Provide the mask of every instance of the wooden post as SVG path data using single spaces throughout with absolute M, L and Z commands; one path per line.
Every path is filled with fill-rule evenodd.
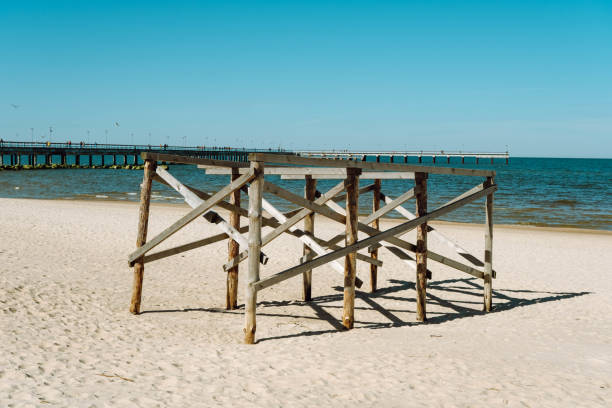
M 124 166 L 128 164 L 127 157 L 126 153 L 125 155 L 124 153 L 123 158 L 124 158 L 123 163 Z
M 156 162 L 151 160 L 146 160 L 145 164 L 143 181 L 141 187 L 141 194 L 139 214 L 139 222 L 136 246 L 140 247 L 144 245 L 146 241 L 151 193 L 152 181 L 155 174 Z M 133 314 L 139 314 L 141 301 L 144 265 L 142 256 L 134 265 L 134 273 L 133 288 L 130 311 Z
M 116 160 L 117 158 L 115 154 L 113 154 L 113 165 L 116 165 L 117 164 L 117 160 Z
M 346 227 L 345 246 L 353 245 L 358 239 L 358 197 L 360 169 L 352 168 L 347 168 L 347 177 L 345 181 L 346 199 Z M 346 255 L 345 260 L 344 290 L 343 313 L 342 324 L 347 329 L 352 329 L 354 325 L 355 280 L 356 274 L 356 252 L 352 252 Z
M 91 169 L 92 165 L 92 159 L 93 155 L 90 154 L 88 157 L 89 159 L 89 166 Z
M 426 322 L 426 291 L 427 269 L 427 223 L 424 223 L 417 227 L 416 264 L 416 293 L 417 321 Z M 419 172 L 415 172 L 415 188 L 417 189 L 416 200 L 416 216 L 420 217 L 427 214 L 427 173 Z
M 248 270 L 246 285 L 245 319 L 244 340 L 247 345 L 255 343 L 257 291 L 253 284 L 259 280 L 259 276 L 261 245 L 262 203 L 264 176 L 264 163 L 255 161 L 251 163 L 251 169 L 255 172 L 256 176 L 251 183 L 249 189 L 249 209 Z
M 237 309 L 238 282 L 239 266 L 237 265 L 227 271 L 226 309 L 229 310 Z M 228 241 L 228 261 L 239 255 L 240 251 L 239 243 L 230 237 Z M 240 229 L 240 213 L 237 211 L 231 211 L 229 218 L 229 224 L 236 229 Z M 241 189 L 238 189 L 230 194 L 230 203 L 240 208 L 241 194 Z M 231 181 L 233 181 L 240 177 L 239 170 L 238 168 L 232 168 Z
M 373 213 L 380 209 L 380 203 L 381 181 L 380 179 L 375 179 L 374 183 L 373 196 Z M 378 266 L 371 263 L 370 268 L 370 273 L 371 293 L 374 293 L 377 289 L 377 272 Z M 371 257 L 374 259 L 378 259 L 378 248 L 374 248 L 371 253 Z M 378 217 L 372 223 L 372 227 L 379 230 L 380 225 Z
M 314 201 L 316 197 L 316 190 L 317 180 L 310 175 L 305 175 L 305 198 L 310 201 Z M 311 301 L 312 270 L 308 270 L 303 273 L 303 301 Z M 304 233 L 314 239 L 314 228 L 315 214 L 314 212 L 304 217 Z M 306 260 L 311 258 L 313 252 L 311 248 L 304 243 L 303 250 Z
M 489 312 L 492 307 L 492 254 L 493 232 L 493 192 L 486 197 L 485 211 L 486 211 L 485 231 L 484 278 L 484 311 Z M 488 177 L 485 183 L 485 187 L 491 187 L 494 183 L 494 177 Z
M 101 166 L 105 166 L 105 157 L 103 153 L 101 156 Z
M 80 156 L 81 155 L 77 154 L 75 156 L 75 163 L 77 166 L 80 165 Z

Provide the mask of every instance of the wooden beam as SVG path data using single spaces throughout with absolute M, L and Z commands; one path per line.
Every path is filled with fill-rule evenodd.
M 348 168 L 345 183 L 346 197 L 346 231 L 345 246 L 349 247 L 355 244 L 358 239 L 358 230 L 357 226 L 358 220 L 358 199 L 359 179 L 360 169 Z M 355 255 L 356 251 L 346 253 L 345 259 L 344 276 L 343 309 L 342 324 L 347 329 L 352 329 L 354 325 L 355 282 L 356 272 L 356 259 Z
M 144 160 L 153 160 L 157 162 L 161 161 L 184 164 L 188 164 L 221 166 L 231 168 L 235 167 L 242 168 L 249 168 L 249 162 L 241 162 L 211 159 L 192 157 L 181 155 L 176 155 L 159 153 L 149 152 L 142 152 L 140 157 Z
M 306 215 L 310 214 L 311 210 L 303 208 L 284 223 L 263 237 L 262 242 L 262 248 L 281 234 L 288 230 L 294 225 L 304 218 Z M 329 200 L 344 189 L 344 182 L 340 182 L 326 193 L 315 201 L 315 203 L 324 203 Z M 224 265 L 224 269 L 226 270 L 238 263 L 247 258 L 248 252 L 244 251 L 236 258 Z M 267 182 L 264 187 L 268 184 Z
M 361 195 L 374 190 L 375 186 L 374 182 L 371 184 L 367 185 L 359 189 L 359 195 Z M 346 194 L 342 194 L 333 198 L 332 201 L 338 202 L 345 201 L 346 199 Z M 317 192 L 317 197 L 321 194 L 318 190 Z
M 259 270 L 260 266 L 259 259 L 262 244 L 261 233 L 262 205 L 264 178 L 264 166 L 262 162 L 253 161 L 251 164 L 251 173 L 255 176 L 249 187 L 249 228 L 248 251 L 250 255 L 248 262 L 248 266 L 245 308 L 245 318 L 244 341 L 247 345 L 255 343 L 257 290 L 253 285 L 259 281 Z
M 151 262 L 171 256 L 211 244 L 227 239 L 229 236 L 225 233 L 221 233 L 196 241 L 154 253 L 145 255 L 143 261 L 145 264 Z M 248 232 L 248 225 L 237 230 L 241 233 Z
M 373 201 L 372 208 L 373 214 L 377 214 L 380 209 L 380 201 L 381 183 L 381 179 L 376 179 L 374 183 L 375 186 L 373 192 Z M 375 265 L 370 265 L 370 289 L 371 293 L 376 292 L 377 288 L 377 277 L 378 267 Z M 371 221 L 373 229 L 380 230 L 380 225 L 379 218 L 381 217 L 376 217 Z M 378 260 L 378 248 L 371 250 L 371 257 Z
M 394 200 L 390 202 L 382 208 L 379 208 L 376 210 L 365 219 L 363 221 L 364 224 L 369 224 L 380 219 L 383 216 L 394 209 L 415 196 L 415 191 L 418 191 L 419 186 L 415 186 L 415 188 L 409 190 L 398 197 Z M 376 206 L 379 207 L 379 204 Z M 378 201 L 380 202 L 380 198 Z
M 423 322 L 427 321 L 426 314 L 426 305 L 427 263 L 427 222 L 421 224 L 417 227 L 416 262 L 416 279 L 415 283 L 416 291 L 416 321 Z M 415 189 L 417 190 L 416 199 L 416 209 L 417 219 L 427 215 L 427 173 L 416 172 L 415 175 Z
M 290 268 L 262 279 L 252 285 L 258 290 L 266 288 L 300 274 L 305 270 L 312 269 L 325 264 L 348 254 L 385 240 L 390 241 L 393 237 L 403 234 L 432 219 L 437 218 L 490 193 L 496 190 L 495 185 L 488 188 L 461 199 L 450 204 L 439 208 L 425 215 L 414 220 L 411 220 L 381 232 L 359 241 L 352 245 L 318 257 L 310 261 Z
M 317 181 L 310 175 L 305 175 L 305 183 L 304 194 L 306 199 L 313 202 L 316 198 L 316 187 Z M 310 301 L 312 292 L 312 270 L 303 271 L 303 289 L 302 293 L 304 301 Z M 315 217 L 315 213 L 309 213 L 304 219 L 304 231 L 306 235 L 314 240 Z M 313 251 L 308 245 L 304 244 L 303 249 L 303 255 L 308 258 L 311 258 Z
M 235 267 L 231 268 L 227 271 L 226 290 L 226 310 L 233 310 L 237 309 L 239 267 L 237 264 Z M 240 243 L 234 239 L 230 238 L 228 241 L 228 259 L 230 260 L 239 254 Z M 236 229 L 240 228 L 240 211 L 231 211 L 229 221 L 230 226 Z M 239 208 L 241 199 L 241 189 L 237 189 L 230 194 L 230 204 L 231 204 Z M 239 168 L 232 168 L 232 173 L 230 176 L 230 181 L 235 181 L 239 176 Z
M 424 172 L 434 174 L 460 175 L 469 176 L 494 176 L 495 172 L 491 170 L 470 169 L 460 168 L 412 165 L 397 163 L 380 163 L 357 161 L 333 160 L 314 158 L 309 158 L 289 155 L 285 155 L 264 153 L 251 153 L 248 160 L 262 161 L 270 163 L 328 167 L 336 167 L 345 168 L 349 167 L 359 168 L 363 170 L 386 171 L 417 172 Z
M 363 172 L 360 178 L 361 180 L 366 179 L 414 179 L 414 173 L 408 172 Z M 326 173 L 322 174 L 313 174 L 312 176 L 317 179 L 338 179 L 342 178 L 342 175 L 337 173 Z M 293 174 L 285 175 L 287 174 L 282 174 L 280 179 L 286 179 L 290 180 L 297 179 L 301 179 L 305 176 L 301 175 Z
M 316 241 L 314 236 L 310 236 L 304 233 L 298 237 L 303 243 L 319 255 L 322 255 L 328 252 Z M 284 215 L 263 197 L 262 201 L 263 209 L 273 216 L 284 225 L 288 220 Z M 332 268 L 342 275 L 344 275 L 344 268 L 337 262 L 335 261 L 330 264 Z M 296 226 L 291 226 L 288 231 L 297 231 Z M 357 278 L 357 283 L 358 287 L 361 287 L 362 281 Z M 264 190 L 269 187 L 270 183 L 265 183 Z
M 190 207 L 195 208 L 202 204 L 204 201 L 163 168 L 158 167 L 156 171 L 157 175 L 161 177 L 166 183 L 184 197 L 185 201 Z M 208 221 L 214 224 L 240 245 L 246 247 L 248 246 L 247 239 L 238 232 L 235 227 L 234 227 L 219 214 L 211 210 L 202 215 Z M 265 265 L 269 259 L 265 254 L 261 253 L 261 257 L 260 261 Z M 231 196 L 236 193 L 236 190 L 229 195 Z M 238 196 L 240 193 L 240 189 L 238 189 Z M 238 177 L 231 181 L 235 181 Z M 238 207 L 234 205 L 233 207 Z
M 486 214 L 485 219 L 485 252 L 484 257 L 485 261 L 484 272 L 484 311 L 489 312 L 492 307 L 492 267 L 493 233 L 493 193 L 486 196 L 485 211 Z M 484 185 L 488 187 L 494 184 L 494 177 L 488 177 Z
M 213 195 L 210 199 L 205 201 L 159 234 L 154 238 L 138 249 L 129 256 L 129 262 L 130 262 L 140 257 L 165 240 L 189 223 L 204 213 L 222 200 L 232 192 L 253 179 L 254 176 L 251 172 L 242 176 Z
M 459 255 L 475 266 L 480 267 L 484 266 L 484 262 L 479 259 L 453 240 L 449 238 L 441 232 L 432 226 L 428 224 L 428 237 L 433 237 L 439 241 L 447 245 Z M 402 206 L 399 206 L 393 209 L 408 220 L 416 219 L 416 215 L 412 213 Z M 384 194 L 380 194 L 383 196 L 386 203 L 390 203 L 394 201 L 392 198 Z M 495 278 L 497 273 L 493 269 L 492 273 L 492 277 Z M 479 186 L 475 187 L 477 191 L 480 186 Z
M 146 159 L 145 163 L 143 181 L 141 187 L 141 192 L 139 212 L 139 218 L 138 231 L 136 243 L 137 247 L 141 247 L 145 244 L 147 236 L 149 214 L 153 174 L 155 174 L 156 162 Z M 141 305 L 142 289 L 144 270 L 144 262 L 141 255 L 134 259 L 138 261 L 134 264 L 134 271 L 132 295 L 130 309 L 131 314 L 139 314 Z

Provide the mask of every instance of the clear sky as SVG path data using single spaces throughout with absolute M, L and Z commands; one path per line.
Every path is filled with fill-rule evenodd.
M 105 130 L 111 143 L 135 143 L 245 146 L 299 148 L 412 149 L 503 151 L 508 144 L 512 156 L 612 157 L 612 1 L 472 1 L 272 2 L 42 1 L 0 1 L 0 136 L 5 139 L 31 140 L 31 127 L 36 140 L 48 140 L 51 125 L 53 141 L 106 141 Z

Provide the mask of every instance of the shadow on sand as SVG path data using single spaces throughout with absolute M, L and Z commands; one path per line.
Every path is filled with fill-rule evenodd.
M 428 304 L 435 304 L 448 310 L 443 312 L 428 312 L 428 319 L 425 323 L 403 320 L 394 313 L 415 313 L 414 307 L 401 310 L 385 308 L 380 304 L 380 300 L 388 300 L 415 303 L 414 296 L 405 294 L 398 296 L 398 292 L 416 290 L 413 282 L 393 279 L 389 280 L 390 286 L 379 289 L 373 294 L 357 290 L 356 297 L 368 306 L 360 307 L 356 305 L 355 309 L 376 311 L 386 318 L 389 322 L 370 322 L 357 319 L 355 323 L 355 329 L 378 329 L 429 324 L 438 324 L 453 320 L 486 314 L 482 310 L 483 288 L 475 277 L 428 282 Z M 341 308 L 343 287 L 334 287 L 335 294 L 316 297 L 309 302 L 297 301 L 266 301 L 258 302 L 257 316 L 288 317 L 302 319 L 326 320 L 332 328 L 325 330 L 307 330 L 297 333 L 258 339 L 258 343 L 266 341 L 306 336 L 315 336 L 345 330 L 338 318 L 328 312 L 325 308 Z M 563 300 L 586 295 L 592 292 L 554 292 L 506 289 L 494 289 L 493 294 L 494 304 L 491 314 L 536 304 Z M 201 312 L 214 313 L 241 314 L 245 305 L 239 305 L 238 310 L 230 311 L 218 308 L 194 308 L 171 310 L 150 310 L 143 313 Z M 306 307 L 313 311 L 315 316 L 267 312 L 267 308 L 287 307 L 286 306 Z M 464 297 L 460 300 L 448 300 L 432 294 L 439 291 L 451 295 L 455 294 Z

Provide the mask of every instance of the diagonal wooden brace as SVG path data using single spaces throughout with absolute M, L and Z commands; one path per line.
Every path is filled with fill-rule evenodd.
M 253 171 L 243 175 L 216 193 L 211 196 L 211 198 L 205 201 L 174 223 L 148 242 L 129 255 L 128 262 L 132 262 L 142 256 L 168 238 L 221 201 L 230 193 L 252 180 L 255 176 Z

